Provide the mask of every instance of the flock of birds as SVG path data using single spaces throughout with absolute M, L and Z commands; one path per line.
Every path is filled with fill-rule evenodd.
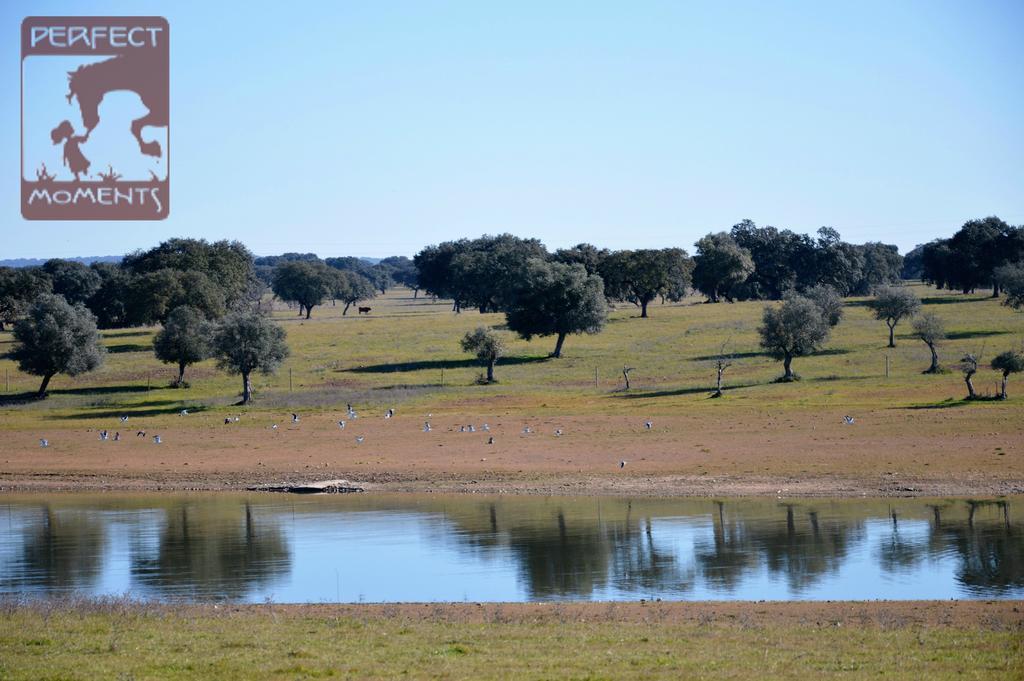
M 121 440 L 120 431 L 115 431 L 112 438 L 108 430 L 99 430 L 99 439 L 103 441 L 112 440 L 116 442 Z M 459 426 L 459 433 L 473 433 L 478 432 L 474 424 Z M 347 406 L 347 419 L 352 420 L 358 419 L 358 414 L 349 402 Z M 224 417 L 224 425 L 240 422 L 239 416 Z M 847 415 L 842 418 L 845 425 L 854 425 L 855 419 L 851 416 Z M 433 429 L 429 420 L 423 423 L 423 433 L 430 433 Z M 388 408 L 384 415 L 384 419 L 392 419 L 395 414 L 394 408 Z M 299 413 L 291 412 L 291 423 L 297 425 L 300 421 Z M 527 424 L 522 430 L 522 435 L 532 435 L 535 431 Z M 49 447 L 49 440 L 41 437 L 38 442 L 43 449 Z M 652 420 L 646 420 L 643 425 L 646 430 L 654 429 Z M 152 440 L 154 444 L 162 444 L 162 437 L 158 434 L 153 436 Z M 343 418 L 337 422 L 339 429 L 345 430 L 347 422 Z M 564 431 L 560 428 L 556 428 L 553 434 L 557 438 L 563 437 Z M 488 423 L 482 423 L 480 431 L 490 433 L 490 427 Z M 355 438 L 356 444 L 362 444 L 365 440 L 365 436 L 358 434 Z M 148 433 L 144 430 L 138 430 L 135 437 L 145 438 Z M 127 424 L 130 416 L 124 415 L 120 417 L 121 424 Z M 625 460 L 619 460 L 619 468 L 623 468 L 629 463 Z M 184 417 L 189 415 L 188 409 L 183 409 L 178 413 Z M 487 445 L 493 445 L 495 441 L 492 434 L 487 441 Z M 278 423 L 270 426 L 272 430 L 278 430 Z M 433 414 L 428 414 L 428 420 Z

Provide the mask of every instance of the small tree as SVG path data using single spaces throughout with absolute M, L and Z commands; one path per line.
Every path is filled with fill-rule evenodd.
M 714 234 L 708 234 L 695 243 L 697 252 L 694 258 L 695 265 L 692 276 L 693 286 L 708 298 L 708 302 L 717 303 L 722 296 L 731 303 L 733 299 L 733 289 L 743 283 L 754 270 L 754 265 L 749 251 L 739 246 L 730 234 L 724 232 Z
M 995 282 L 1008 294 L 1003 304 L 1018 310 L 1024 310 L 1024 264 L 1008 264 L 995 269 Z
M 26 317 L 17 321 L 14 326 L 14 338 L 20 345 L 10 354 L 23 372 L 43 377 L 38 392 L 39 399 L 45 397 L 48 385 L 53 376 L 62 373 L 73 376 L 91 371 L 102 365 L 105 350 L 101 344 L 96 325 L 96 318 L 81 304 L 71 306 L 63 297 L 48 294 L 40 296 L 28 310 Z
M 843 314 L 843 298 L 835 288 L 826 284 L 818 284 L 808 289 L 804 294 L 805 297 L 813 301 L 821 310 L 830 327 L 834 327 L 838 325 L 842 318 Z
M 496 362 L 505 352 L 505 344 L 503 338 L 487 327 L 479 326 L 472 332 L 467 332 L 460 342 L 463 351 L 473 353 L 486 365 L 487 369 L 486 383 L 495 383 L 494 368 Z
M 727 351 L 728 340 L 722 346 L 715 360 L 716 374 L 716 388 L 710 397 L 715 398 L 719 398 L 723 396 L 723 392 L 724 374 L 727 369 L 732 366 L 733 360 L 733 355 Z
M 779 380 L 785 382 L 798 380 L 798 376 L 791 369 L 792 358 L 810 353 L 821 346 L 829 337 L 830 327 L 819 307 L 809 299 L 799 296 L 793 296 L 784 301 L 780 307 L 766 307 L 763 314 L 763 322 L 759 330 L 761 338 L 760 345 L 784 363 L 784 374 Z
M 153 344 L 156 357 L 165 363 L 177 364 L 179 371 L 175 386 L 179 387 L 183 386 L 186 366 L 204 360 L 210 357 L 212 351 L 211 344 L 213 329 L 199 310 L 188 306 L 180 306 L 171 311 L 162 330 L 156 334 Z
M 1011 373 L 1018 373 L 1024 371 L 1024 354 L 1012 350 L 1008 350 L 998 355 L 992 360 L 991 367 L 995 370 L 1002 372 L 1002 376 L 1000 398 L 1004 400 L 1007 399 L 1007 386 L 1008 378 Z
M 376 291 L 374 284 L 366 277 L 357 272 L 349 270 L 338 270 L 333 273 L 331 295 L 337 299 L 344 302 L 343 316 L 347 315 L 347 312 L 351 305 L 359 301 L 375 297 Z
M 909 288 L 899 287 L 882 287 L 877 290 L 874 300 L 869 303 L 874 312 L 875 318 L 879 320 L 884 320 L 889 329 L 889 347 L 895 347 L 894 328 L 904 318 L 911 317 L 919 311 L 921 304 L 920 300 Z
M 213 348 L 219 368 L 233 374 L 241 374 L 243 380 L 242 405 L 250 404 L 252 389 L 250 376 L 253 371 L 259 371 L 265 374 L 271 374 L 289 354 L 285 331 L 264 316 L 257 313 L 248 312 L 231 314 L 222 321 L 214 335 Z
M 926 312 L 914 318 L 912 324 L 914 335 L 921 339 L 928 347 L 931 353 L 931 365 L 922 373 L 929 374 L 941 372 L 937 351 L 937 346 L 940 341 L 946 338 L 945 326 L 936 313 Z
M 310 318 L 313 307 L 322 304 L 324 298 L 331 292 L 335 274 L 322 262 L 314 261 L 284 261 L 275 268 L 273 276 L 272 289 L 281 300 L 298 303 L 301 315 L 304 309 L 306 319 Z
M 978 370 L 982 355 L 973 353 L 966 353 L 961 359 L 958 366 L 963 375 L 968 391 L 968 395 L 966 399 L 971 400 L 976 399 L 977 395 L 973 383 L 973 377 Z
M 514 296 L 506 315 L 509 328 L 528 341 L 534 336 L 557 335 L 556 345 L 551 357 L 559 358 L 566 335 L 583 333 L 594 334 L 601 331 L 607 318 L 607 309 L 601 276 L 588 274 L 582 265 L 569 265 L 532 258 L 527 264 L 522 281 Z

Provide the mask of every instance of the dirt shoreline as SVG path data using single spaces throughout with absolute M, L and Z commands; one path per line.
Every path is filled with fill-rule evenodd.
M 266 617 L 279 618 L 348 619 L 363 621 L 398 621 L 456 624 L 635 623 L 721 625 L 748 628 L 802 626 L 818 628 L 843 626 L 893 628 L 929 626 L 1011 631 L 1024 629 L 1024 600 L 893 601 L 666 601 L 656 600 L 593 602 L 512 603 L 508 602 L 442 603 L 290 604 L 242 604 L 220 603 L 180 604 L 116 599 L 58 599 L 0 601 L 0 619 L 17 612 L 74 612 L 83 614 L 148 615 L 212 618 Z
M 875 497 L 939 497 L 1004 496 L 1024 494 L 1024 480 L 983 477 L 959 478 L 925 478 L 914 476 L 813 476 L 797 478 L 790 476 L 598 476 L 541 475 L 529 477 L 509 475 L 423 475 L 400 472 L 383 472 L 360 476 L 331 473 L 316 476 L 288 474 L 283 472 L 178 474 L 98 472 L 94 473 L 64 472 L 13 473 L 0 470 L 0 492 L 28 492 L 103 491 L 142 492 L 173 491 L 240 492 L 254 486 L 278 484 L 304 484 L 327 479 L 343 478 L 368 493 L 418 493 L 560 496 L 729 497 L 819 497 L 842 498 Z

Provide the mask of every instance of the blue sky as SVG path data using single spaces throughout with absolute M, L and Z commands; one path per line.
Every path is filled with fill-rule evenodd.
M 612 248 L 684 246 L 746 218 L 807 233 L 829 224 L 850 241 L 882 240 L 906 249 L 953 232 L 967 219 L 995 214 L 1016 225 L 1024 221 L 1024 2 L 476 2 L 59 2 L 7 0 L 0 13 L 0 124 L 6 132 L 0 151 L 0 258 L 119 254 L 175 236 L 240 239 L 258 254 L 308 250 L 327 255 L 411 255 L 430 242 L 502 231 L 541 238 L 551 249 L 585 241 Z M 163 222 L 24 222 L 19 212 L 19 24 L 25 15 L 165 15 L 171 28 L 171 216 Z

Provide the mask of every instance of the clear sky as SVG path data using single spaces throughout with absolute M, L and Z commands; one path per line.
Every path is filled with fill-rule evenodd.
M 175 236 L 240 239 L 259 255 L 293 251 L 362 256 L 411 255 L 430 242 L 504 231 L 541 238 L 551 249 L 586 241 L 612 248 L 683 246 L 745 218 L 806 233 L 831 224 L 849 241 L 881 240 L 906 249 L 953 232 L 967 219 L 995 214 L 1014 224 L 1024 223 L 1024 8 L 1022 0 L 771 2 L 538 1 L 490 2 L 69 2 L 6 0 L 0 6 L 0 213 L 0 258 L 119 254 Z M 25 15 L 164 15 L 171 30 L 171 216 L 163 222 L 24 222 L 19 210 L 20 22 Z

